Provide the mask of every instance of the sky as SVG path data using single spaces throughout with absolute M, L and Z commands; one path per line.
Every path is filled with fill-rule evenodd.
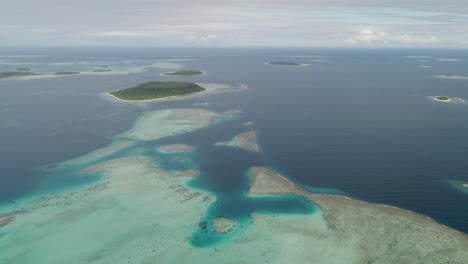
M 260 46 L 285 47 L 455 47 L 459 48 L 468 47 L 468 0 L 254 0 L 13 0 L 0 0 L 0 46 L 78 46 L 82 45 L 117 46 Z

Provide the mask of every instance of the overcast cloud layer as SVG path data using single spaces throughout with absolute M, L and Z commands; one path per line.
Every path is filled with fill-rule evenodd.
M 14 1 L 0 0 L 0 45 L 8 46 L 17 45 L 103 45 L 182 46 L 284 46 L 329 47 L 345 46 L 354 47 L 395 47 L 404 46 L 427 47 L 468 47 L 468 0 L 462 0 L 372 0 L 269 0 L 72 0 L 22 0 Z

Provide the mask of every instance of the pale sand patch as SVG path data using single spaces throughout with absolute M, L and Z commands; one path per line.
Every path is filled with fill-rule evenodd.
M 436 75 L 433 77 L 437 78 L 448 79 L 456 79 L 461 80 L 468 79 L 468 77 L 467 76 L 451 75 Z
M 232 219 L 221 217 L 214 219 L 212 225 L 213 223 L 213 232 L 217 234 L 227 234 L 229 233 L 235 228 L 236 224 Z
M 158 150 L 163 153 L 183 152 L 189 152 L 194 150 L 194 147 L 186 144 L 171 144 L 167 145 L 164 145 L 159 147 Z
M 165 137 L 187 132 L 205 127 L 211 125 L 213 118 L 217 116 L 217 113 L 203 109 L 190 109 L 174 109 L 153 111 L 145 114 L 140 118 L 138 119 L 133 128 L 121 134 L 120 137 L 136 140 L 156 140 Z
M 254 152 L 258 152 L 260 151 L 260 147 L 255 143 L 252 141 L 256 139 L 257 135 L 256 136 L 256 131 L 252 130 L 252 131 L 242 133 L 236 136 L 229 144 L 236 147 L 250 151 Z
M 5 226 L 7 225 L 14 220 L 17 215 L 27 212 L 21 210 L 19 211 L 15 211 L 8 213 L 0 213 L 0 228 Z
M 461 59 L 453 58 L 440 58 L 435 60 L 438 60 L 436 61 L 447 62 L 457 62 L 462 61 Z
M 184 177 L 197 177 L 201 175 L 201 172 L 199 170 L 193 169 L 187 169 L 185 170 L 180 172 L 175 175 L 175 176 Z
M 130 263 L 188 263 L 194 249 L 186 239 L 196 228 L 198 222 L 214 198 L 211 195 L 187 189 L 184 185 L 189 178 L 183 177 L 175 177 L 177 174 L 153 166 L 154 162 L 150 157 L 125 157 L 104 162 L 84 170 L 88 173 L 102 173 L 106 182 L 73 192 L 65 192 L 41 198 L 30 204 L 26 209 L 31 212 L 25 214 L 17 215 L 15 221 L 2 228 L 6 233 L 0 239 L 0 263 L 34 263 L 38 264 L 61 263 L 121 263 L 130 261 Z M 209 256 L 202 250 L 198 259 L 202 259 Z
M 99 149 L 90 152 L 84 155 L 77 158 L 62 162 L 57 165 L 61 166 L 74 166 L 83 164 L 94 161 L 101 158 L 114 154 L 135 144 L 136 143 L 131 141 L 125 140 L 120 140 L 118 141 L 114 141 L 109 145 Z
M 252 176 L 252 179 L 250 183 L 249 194 L 252 195 L 258 195 L 281 194 L 285 194 L 294 193 L 300 191 L 296 185 L 295 185 L 283 176 L 267 168 L 263 167 L 252 167 L 249 171 Z
M 349 251 L 350 258 L 345 262 L 335 262 L 339 263 L 463 263 L 468 257 L 468 236 L 436 222 L 425 216 L 395 207 L 373 204 L 354 200 L 346 197 L 306 193 L 284 177 L 265 168 L 254 167 L 250 171 L 253 175 L 250 192 L 255 195 L 278 194 L 293 193 L 302 195 L 316 204 L 323 210 L 323 218 L 326 224 L 325 226 L 320 226 L 320 221 L 312 223 L 295 223 L 294 226 L 275 223 L 276 229 L 282 228 L 286 230 L 297 230 L 298 234 L 305 234 L 299 237 L 304 245 L 313 245 L 320 244 L 320 248 L 332 248 L 334 252 Z M 259 218 L 264 222 L 266 217 Z M 313 251 L 313 246 L 307 248 Z M 323 261 L 318 263 L 328 263 Z
M 220 142 L 215 142 L 214 145 L 219 147 L 222 146 L 227 146 L 228 144 L 228 142 L 224 141 L 218 141 Z

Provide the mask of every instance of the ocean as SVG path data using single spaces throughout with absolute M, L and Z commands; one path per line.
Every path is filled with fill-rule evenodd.
M 71 159 L 108 145 L 114 136 L 130 128 L 141 114 L 150 110 L 178 108 L 202 108 L 220 112 L 231 109 L 241 110 L 238 118 L 207 128 L 147 143 L 145 146 L 169 143 L 193 144 L 197 150 L 192 158 L 202 172 L 202 176 L 190 182 L 191 187 L 204 189 L 218 196 L 218 201 L 209 209 L 213 214 L 245 220 L 254 211 L 277 213 L 292 211 L 306 213 L 316 210 L 300 198 L 292 196 L 281 200 L 274 198 L 254 201 L 246 198 L 248 183 L 247 169 L 252 166 L 266 166 L 285 175 L 295 182 L 312 191 L 343 194 L 360 200 L 394 206 L 424 214 L 447 226 L 468 234 L 468 196 L 450 185 L 447 180 L 468 180 L 468 142 L 464 139 L 468 132 L 468 105 L 464 103 L 448 103 L 432 101 L 429 96 L 468 98 L 468 80 L 437 78 L 433 76 L 447 74 L 468 76 L 468 50 L 297 49 L 240 49 L 74 48 L 0 49 L 0 71 L 13 70 L 18 67 L 27 67 L 38 72 L 48 72 L 69 70 L 88 71 L 92 65 L 105 64 L 116 70 L 113 74 L 84 74 L 54 78 L 0 79 L 0 203 L 7 206 L 25 198 L 76 187 L 99 181 L 99 177 L 85 177 L 71 172 L 51 173 L 46 169 L 59 162 Z M 105 97 L 104 92 L 130 87 L 146 81 L 181 80 L 199 83 L 246 84 L 248 89 L 240 92 L 224 93 L 178 101 L 157 102 L 140 105 L 114 102 Z M 262 151 L 258 154 L 232 148 L 222 148 L 212 145 L 218 141 L 224 141 L 251 129 L 256 129 Z M 179 67 L 206 71 L 205 75 L 189 77 L 164 77 L 159 74 Z M 290 61 L 307 65 L 303 66 L 285 66 L 265 65 L 270 61 Z M 161 162 L 177 170 L 180 165 L 161 158 Z M 246 122 L 254 122 L 252 127 L 242 126 Z M 170 64 L 161 66 L 160 60 Z

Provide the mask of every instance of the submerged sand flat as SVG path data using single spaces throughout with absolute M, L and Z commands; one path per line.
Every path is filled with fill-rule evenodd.
M 133 140 L 154 140 L 173 135 L 187 132 L 193 130 L 209 126 L 212 122 L 213 118 L 218 115 L 217 113 L 203 109 L 171 109 L 169 110 L 165 110 L 153 111 L 145 114 L 137 121 L 132 129 L 120 135 L 121 137 Z
M 168 145 L 164 145 L 160 147 L 159 146 L 159 151 L 165 153 L 182 152 L 186 152 L 193 151 L 194 149 L 194 147 L 186 144 L 172 144 Z
M 117 141 L 114 141 L 110 144 L 109 145 L 94 151 L 90 152 L 87 154 L 77 158 L 67 161 L 63 162 L 58 165 L 62 166 L 70 166 L 81 165 L 95 160 L 101 158 L 105 157 L 109 155 L 114 154 L 131 146 L 135 144 L 136 143 L 131 141 L 125 140 L 121 140 Z
M 201 109 L 174 109 L 149 112 L 136 122 L 132 129 L 116 137 L 111 145 L 82 158 L 85 162 L 70 163 L 88 166 L 80 172 L 102 175 L 101 182 L 74 190 L 43 196 L 29 203 L 18 205 L 25 208 L 22 213 L 4 212 L 0 216 L 0 263 L 32 263 L 39 264 L 62 263 L 100 263 L 104 264 L 125 263 L 162 263 L 166 264 L 195 263 L 275 263 L 279 264 L 292 263 L 461 263 L 468 258 L 467 236 L 438 224 L 426 217 L 400 209 L 361 202 L 343 197 L 312 194 L 306 193 L 283 176 L 266 168 L 255 167 L 250 170 L 253 177 L 250 190 L 252 196 L 278 195 L 294 193 L 302 195 L 320 207 L 320 211 L 309 214 L 266 214 L 253 213 L 247 226 L 239 227 L 235 221 L 218 215 L 212 223 L 214 234 L 227 237 L 223 242 L 207 248 L 194 246 L 190 241 L 193 233 L 198 230 L 211 205 L 216 202 L 216 197 L 206 192 L 188 187 L 191 180 L 203 173 L 194 168 L 176 171 L 159 166 L 155 158 L 147 156 L 142 152 L 135 153 L 127 141 L 143 142 L 190 131 L 210 125 L 214 112 Z
M 153 167 L 153 159 L 145 157 L 126 157 L 103 162 L 85 170 L 89 173 L 101 173 L 105 175 L 104 182 L 76 192 L 60 194 L 48 199 L 36 201 L 30 213 L 19 216 L 6 227 L 8 232 L 0 238 L 0 262 L 7 263 L 176 263 L 189 260 L 187 254 L 192 250 L 190 244 L 186 242 L 187 236 L 195 229 L 200 218 L 213 198 L 207 194 L 188 190 L 182 185 L 191 178 L 179 177 L 165 169 Z
M 261 150 L 260 149 L 259 145 L 254 142 L 257 136 L 256 131 L 252 130 L 252 131 L 245 132 L 238 135 L 232 140 L 228 143 L 228 145 L 233 146 L 254 152 L 258 152 Z
M 254 220 L 254 226 L 257 226 L 256 231 L 263 223 L 258 222 L 270 221 L 270 226 L 276 230 L 296 230 L 295 239 L 300 240 L 300 244 L 311 245 L 303 249 L 310 252 L 303 252 L 298 254 L 306 255 L 320 248 L 330 257 L 327 262 L 322 259 L 318 263 L 464 263 L 468 257 L 468 236 L 442 225 L 423 215 L 393 207 L 362 202 L 345 197 L 307 193 L 282 176 L 266 168 L 255 167 L 250 170 L 253 176 L 250 188 L 250 194 L 256 195 L 295 193 L 300 194 L 319 206 L 323 211 L 322 216 L 312 222 L 305 222 L 301 219 L 296 219 L 294 223 L 290 222 L 283 222 L 270 216 L 255 215 Z M 348 259 L 344 262 L 339 256 L 344 252 L 348 252 Z M 283 235 L 284 241 L 289 241 L 288 236 L 292 239 L 293 235 Z M 325 249 L 333 249 L 338 254 L 334 255 Z M 315 257 L 317 262 L 322 257 Z M 310 261 L 314 258 L 310 256 Z
M 453 188 L 463 192 L 463 193 L 468 194 L 468 183 L 467 181 L 453 180 L 447 180 L 447 181 Z

